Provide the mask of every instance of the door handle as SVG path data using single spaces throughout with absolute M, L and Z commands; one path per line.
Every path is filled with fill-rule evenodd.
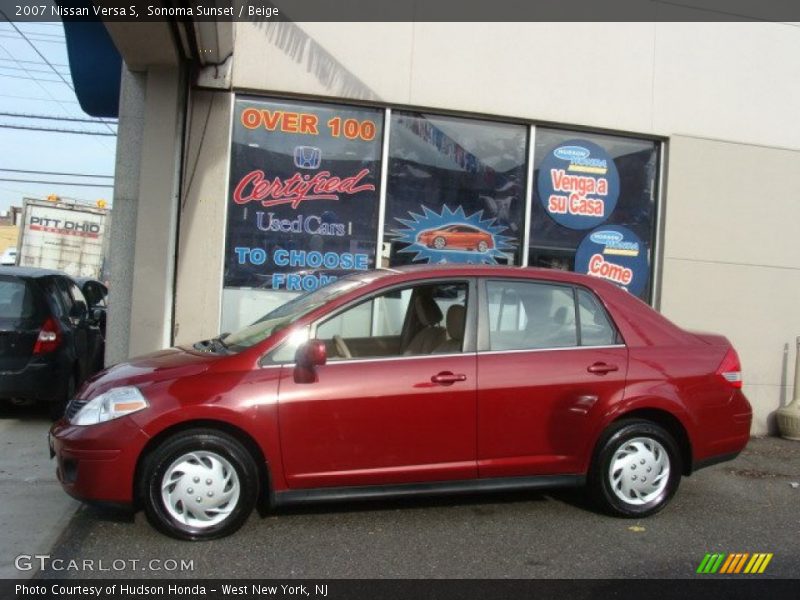
M 589 366 L 587 369 L 588 372 L 601 375 L 607 374 L 607 373 L 619 370 L 618 366 L 613 364 L 609 364 L 598 362 Z
M 431 382 L 441 384 L 449 385 L 453 383 L 458 382 L 466 381 L 466 374 L 455 374 L 446 370 L 445 372 L 441 372 L 431 377 Z

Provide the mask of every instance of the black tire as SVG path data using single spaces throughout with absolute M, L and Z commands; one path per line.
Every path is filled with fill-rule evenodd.
M 177 433 L 164 441 L 146 456 L 142 464 L 137 489 L 148 520 L 160 531 L 172 537 L 185 540 L 209 540 L 224 537 L 233 533 L 241 527 L 250 515 L 257 501 L 259 486 L 259 478 L 257 466 L 251 455 L 239 441 L 226 433 L 212 429 L 194 429 Z M 199 452 L 221 457 L 232 467 L 239 487 L 238 496 L 233 506 L 226 505 L 220 509 L 229 512 L 220 522 L 209 525 L 197 526 L 178 520 L 167 506 L 162 495 L 162 481 L 170 467 L 187 455 Z M 196 484 L 204 491 L 207 479 Z M 185 512 L 188 518 L 193 518 L 191 509 L 187 508 Z M 191 486 L 191 482 L 187 477 L 186 484 Z M 205 496 L 199 491 L 199 498 Z
M 682 471 L 681 455 L 674 439 L 664 428 L 650 421 L 639 419 L 625 419 L 612 424 L 605 432 L 597 444 L 587 482 L 589 493 L 596 504 L 604 511 L 615 516 L 629 518 L 640 518 L 655 514 L 666 506 L 678 488 Z M 658 481 L 666 480 L 666 484 L 645 494 L 641 499 L 635 497 L 635 493 L 631 493 L 629 501 L 623 500 L 619 495 L 626 495 L 622 479 L 623 475 L 629 485 L 644 485 L 636 478 L 651 477 L 650 486 L 654 485 L 652 476 L 657 474 L 646 469 L 660 469 L 650 462 L 632 461 L 635 451 L 627 455 L 622 453 L 626 445 L 637 439 L 656 442 L 648 446 L 640 441 L 628 446 L 628 450 L 641 447 L 646 453 L 654 449 L 653 457 L 660 457 L 665 450 L 669 474 Z M 625 465 L 612 474 L 611 466 L 619 450 L 617 465 Z M 620 481 L 620 489 L 616 492 L 613 478 Z
M 62 395 L 55 400 L 50 402 L 48 408 L 49 416 L 52 421 L 56 421 L 63 417 L 68 403 L 75 395 L 77 384 L 76 376 L 72 373 L 68 379 Z

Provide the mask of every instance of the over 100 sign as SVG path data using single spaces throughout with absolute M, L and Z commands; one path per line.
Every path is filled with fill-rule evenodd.
M 382 111 L 321 104 L 265 101 L 253 98 L 238 98 L 235 110 L 227 230 L 225 286 L 294 291 L 307 291 L 330 282 L 348 271 L 372 268 L 375 264 L 382 121 Z

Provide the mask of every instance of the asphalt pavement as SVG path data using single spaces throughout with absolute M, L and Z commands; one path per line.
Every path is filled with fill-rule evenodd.
M 31 571 L 18 571 L 15 567 L 15 557 L 22 553 L 33 555 L 49 552 L 80 504 L 65 494 L 56 480 L 54 464 L 49 458 L 46 434 L 51 424 L 46 407 L 37 406 L 21 407 L 0 404 L 0 533 L 0 578 L 29 577 L 35 573 Z
M 706 552 L 766 552 L 775 554 L 763 577 L 797 578 L 800 571 L 800 487 L 800 451 L 800 443 L 773 438 L 754 439 L 738 460 L 708 468 L 684 479 L 674 501 L 660 514 L 639 521 L 613 518 L 595 512 L 579 491 L 501 494 L 406 501 L 333 504 L 281 510 L 264 517 L 254 514 L 244 528 L 229 538 L 203 543 L 180 542 L 163 536 L 150 527 L 143 514 L 130 515 L 81 506 L 61 536 L 37 578 L 133 577 L 243 578 L 692 578 Z M 3 564 L 9 564 L 8 548 L 3 546 Z M 29 490 L 39 489 L 47 484 L 31 483 Z

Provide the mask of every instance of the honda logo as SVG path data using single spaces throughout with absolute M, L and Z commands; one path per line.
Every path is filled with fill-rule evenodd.
M 319 169 L 321 162 L 321 151 L 319 148 L 310 146 L 298 146 L 294 148 L 294 164 L 297 168 L 306 169 Z

